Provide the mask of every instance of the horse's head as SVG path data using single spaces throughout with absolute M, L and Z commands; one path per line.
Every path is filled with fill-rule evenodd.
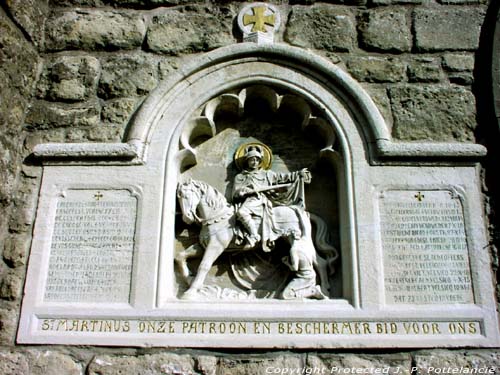
M 183 217 L 183 221 L 187 224 L 191 224 L 197 219 L 196 210 L 198 205 L 200 201 L 201 195 L 199 187 L 193 182 L 194 181 L 190 179 L 183 182 L 179 182 L 177 189 L 177 196 L 178 200 L 182 213 Z

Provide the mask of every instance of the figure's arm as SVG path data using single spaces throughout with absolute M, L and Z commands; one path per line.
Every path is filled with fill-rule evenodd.
M 254 187 L 250 185 L 246 185 L 242 184 L 239 180 L 239 175 L 237 175 L 234 182 L 232 196 L 233 200 L 242 200 L 247 196 L 253 193 L 254 193 Z
M 301 169 L 303 170 L 298 171 L 299 175 L 304 181 L 304 183 L 308 184 L 311 183 L 312 177 L 311 172 L 306 168 Z
M 254 194 L 256 191 L 254 187 L 250 185 L 248 186 L 244 186 L 237 190 L 235 198 L 239 198 L 240 199 L 252 194 Z

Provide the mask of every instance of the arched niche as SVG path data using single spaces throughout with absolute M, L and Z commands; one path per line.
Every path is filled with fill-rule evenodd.
M 347 74 L 329 62 L 305 51 L 286 46 L 257 46 L 253 44 L 241 44 L 220 49 L 201 57 L 174 74 L 149 97 L 132 123 L 127 136 L 128 143 L 136 146 L 138 158 L 150 168 L 158 168 L 158 180 L 164 182 L 157 302 L 160 307 L 178 297 L 173 259 L 176 239 L 174 225 L 176 214 L 176 187 L 181 174 L 191 169 L 195 172 L 197 163 L 208 163 L 204 140 L 216 139 L 219 129 L 230 129 L 243 132 L 239 140 L 233 140 L 235 144 L 246 138 L 253 138 L 247 122 L 254 121 L 258 111 L 262 109 L 273 118 L 266 122 L 264 116 L 258 119 L 268 132 L 265 137 L 260 129 L 259 141 L 272 144 L 273 126 L 282 127 L 292 119 L 291 133 L 296 139 L 309 138 L 303 145 L 309 145 L 308 162 L 302 163 L 290 155 L 285 156 L 282 167 L 289 170 L 304 167 L 320 170 L 316 184 L 311 185 L 311 205 L 321 206 L 321 195 L 328 196 L 326 207 L 330 207 L 332 212 L 325 212 L 334 241 L 340 252 L 337 288 L 331 297 L 345 299 L 355 306 L 359 306 L 357 252 L 355 228 L 353 169 L 368 165 L 378 141 L 389 141 L 389 135 L 383 119 L 367 93 Z M 231 171 L 225 175 L 205 174 L 207 181 L 226 193 Z M 220 120 L 223 113 L 233 119 Z M 278 133 L 281 138 L 284 133 L 282 128 Z M 225 158 L 232 153 L 228 149 Z M 230 120 L 237 125 L 229 126 Z
M 338 193 L 338 188 L 345 180 L 342 158 L 333 128 L 322 116 L 321 111 L 300 97 L 286 91 L 263 85 L 252 85 L 232 90 L 212 99 L 200 108 L 184 127 L 180 138 L 181 148 L 178 154 L 181 175 L 180 180 L 184 181 L 189 178 L 204 181 L 225 195 L 228 201 L 232 200 L 233 185 L 236 174 L 240 172 L 234 156 L 240 146 L 250 143 L 263 143 L 273 151 L 272 170 L 281 174 L 308 168 L 313 176 L 311 183 L 305 187 L 306 210 L 325 221 L 328 232 L 328 240 L 336 249 L 340 249 L 340 221 L 347 221 L 347 216 L 341 217 L 340 212 L 346 212 L 346 205 L 339 209 L 342 200 Z M 265 297 L 278 295 L 290 273 L 281 260 L 289 251 L 289 245 L 279 242 L 273 251 L 267 254 L 262 251 L 222 254 L 209 276 L 211 285 L 225 291 L 225 295 L 239 293 L 239 299 L 244 298 L 245 291 L 250 290 Z M 176 252 L 198 241 L 199 228 L 184 224 L 178 219 L 176 223 Z M 329 298 L 344 298 L 341 260 L 332 263 L 336 271 L 331 273 Z M 239 280 L 238 272 L 247 273 L 243 269 L 249 264 L 259 269 L 255 282 L 251 283 L 247 280 Z M 176 286 L 177 291 L 184 292 L 187 284 L 178 276 Z M 199 263 L 199 258 L 192 262 L 192 269 L 194 274 Z M 336 251 L 333 256 L 339 257 Z M 267 275 L 272 275 L 271 281 Z

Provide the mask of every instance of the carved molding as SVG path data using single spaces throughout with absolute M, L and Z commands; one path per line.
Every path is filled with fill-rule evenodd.
M 337 137 L 333 128 L 325 118 L 314 116 L 310 104 L 300 96 L 288 94 L 280 95 L 273 88 L 262 85 L 255 85 L 244 88 L 235 93 L 225 93 L 209 101 L 203 108 L 201 116 L 195 116 L 183 127 L 180 139 L 181 150 L 179 150 L 177 158 L 181 165 L 187 165 L 196 164 L 196 151 L 192 143 L 197 137 L 202 136 L 212 137 L 217 133 L 215 117 L 220 110 L 229 113 L 236 118 L 243 118 L 247 102 L 257 98 L 264 101 L 271 112 L 281 111 L 286 112 L 293 112 L 294 120 L 304 132 L 316 132 L 323 142 L 321 152 L 329 150 L 335 153 L 334 146 Z

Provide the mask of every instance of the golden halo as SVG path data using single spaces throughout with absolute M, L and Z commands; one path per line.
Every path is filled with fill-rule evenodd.
M 262 143 L 258 142 L 250 142 L 241 145 L 238 147 L 234 155 L 234 160 L 236 165 L 239 170 L 243 170 L 246 165 L 245 154 L 245 150 L 250 146 L 258 146 L 262 148 L 263 152 L 263 158 L 261 163 L 261 167 L 266 170 L 270 169 L 272 164 L 272 152 L 270 148 L 266 145 Z

